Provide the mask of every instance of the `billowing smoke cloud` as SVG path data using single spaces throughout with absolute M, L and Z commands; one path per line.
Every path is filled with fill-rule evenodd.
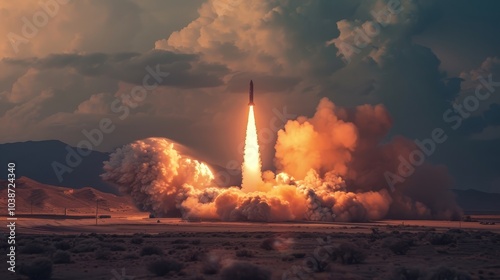
M 339 175 L 344 175 L 348 172 L 346 164 L 351 160 L 351 153 L 355 149 L 358 137 L 356 126 L 352 123 L 343 121 L 339 116 L 345 115 L 345 111 L 337 109 L 334 104 L 326 99 L 323 99 L 318 106 L 315 116 L 310 119 L 302 117 L 295 121 L 289 121 L 286 125 L 284 130 L 279 131 L 278 136 L 278 141 L 276 145 L 276 161 L 279 168 L 298 179 L 302 179 L 310 169 L 317 170 L 321 172 L 325 172 L 333 170 Z
M 198 161 L 185 156 L 179 153 L 181 147 L 174 143 L 160 138 L 150 138 L 129 144 L 117 150 L 110 156 L 110 160 L 104 163 L 104 168 L 106 172 L 102 175 L 103 179 L 118 184 L 123 193 L 131 195 L 139 208 L 145 210 L 160 214 L 168 215 L 172 213 L 178 213 L 177 198 L 187 191 L 195 188 L 202 190 L 209 186 L 214 177 L 207 165 Z
M 365 209 L 350 208 L 348 219 L 352 220 L 358 217 L 374 217 L 362 211 L 374 212 L 383 217 L 387 216 L 395 218 L 451 218 L 460 212 L 451 192 L 452 180 L 446 168 L 425 163 L 415 169 L 414 173 L 391 190 L 384 173 L 397 171 L 401 163 L 401 158 L 408 159 L 411 152 L 419 149 L 414 142 L 402 137 L 396 137 L 390 141 L 383 143 L 391 127 L 392 121 L 386 109 L 380 105 L 373 106 L 367 105 L 359 106 L 353 110 L 338 108 L 330 101 L 325 98 L 320 101 L 315 115 L 311 118 L 300 117 L 295 121 L 289 121 L 283 130 L 279 132 L 276 147 L 276 164 L 281 170 L 297 179 L 302 179 L 308 170 L 316 170 L 322 175 L 332 173 L 339 176 L 345 180 L 345 191 L 357 194 L 355 199 L 364 203 Z M 343 195 L 333 207 L 340 207 L 341 201 L 348 202 L 350 195 Z
M 215 185 L 214 176 L 208 165 L 183 154 L 180 146 L 165 138 L 151 138 L 137 141 L 115 151 L 104 165 L 104 179 L 120 186 L 123 193 L 130 195 L 141 209 L 150 211 L 160 216 L 181 216 L 185 218 L 219 219 L 226 221 L 279 221 L 302 220 L 325 221 L 362 221 L 382 219 L 387 217 L 402 218 L 450 218 L 459 211 L 449 190 L 451 181 L 445 168 L 424 164 L 392 192 L 387 186 L 384 175 L 385 171 L 397 169 L 399 156 L 407 156 L 415 147 L 412 141 L 398 137 L 387 143 L 382 143 L 391 125 L 391 119 L 383 106 L 363 105 L 352 111 L 337 107 L 325 97 L 319 104 L 315 115 L 311 118 L 301 117 L 286 124 L 284 129 L 279 132 L 276 147 L 276 163 L 280 171 L 277 175 L 270 171 L 263 172 L 261 185 L 257 187 L 258 191 L 242 191 L 240 187 L 222 188 Z

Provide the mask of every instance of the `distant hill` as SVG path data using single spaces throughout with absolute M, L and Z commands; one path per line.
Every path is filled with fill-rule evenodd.
M 89 187 L 79 189 L 75 189 L 53 186 L 40 183 L 26 177 L 16 178 L 16 212 L 19 214 L 29 214 L 32 210 L 34 214 L 64 214 L 66 209 L 68 215 L 89 214 L 95 214 L 96 200 L 99 200 L 98 205 L 99 213 L 134 213 L 139 212 L 134 205 L 130 197 L 122 196 L 118 196 L 114 194 L 102 192 Z M 5 209 L 7 204 L 7 188 L 8 182 L 4 180 L 0 180 L 0 208 Z M 5 214 L 7 211 L 1 211 Z
M 0 144 L 0 179 L 7 179 L 7 163 L 12 161 L 16 163 L 16 174 L 18 177 L 25 176 L 39 182 L 52 185 L 69 187 L 78 189 L 89 186 L 101 191 L 113 193 L 118 193 L 117 189 L 105 182 L 98 176 L 104 172 L 102 171 L 103 161 L 109 160 L 109 153 L 105 153 L 97 151 L 91 151 L 89 155 L 82 158 L 81 164 L 73 168 L 72 173 L 64 173 L 62 182 L 58 180 L 51 164 L 56 161 L 62 164 L 66 164 L 67 148 L 68 145 L 60 141 L 53 140 L 47 141 L 32 141 Z M 72 150 L 77 150 L 73 146 Z
M 481 213 L 500 213 L 500 193 L 489 193 L 471 189 L 468 190 L 454 190 L 456 197 L 457 202 L 461 208 L 465 211 L 466 214 Z

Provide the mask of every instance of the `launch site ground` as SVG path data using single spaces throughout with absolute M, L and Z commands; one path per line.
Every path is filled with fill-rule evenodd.
M 179 219 L 151 219 L 141 215 L 99 219 L 97 226 L 94 219 L 68 219 L 18 218 L 17 223 L 17 265 L 43 257 L 51 259 L 59 258 L 53 266 L 53 279 L 230 279 L 232 266 L 238 263 L 250 273 L 270 273 L 273 279 L 452 279 L 448 278 L 432 278 L 441 275 L 467 275 L 472 278 L 456 278 L 461 279 L 500 279 L 500 216 L 472 216 L 473 222 L 405 220 L 388 220 L 365 223 L 261 223 L 197 221 L 190 222 Z M 24 276 L 3 272 L 2 279 L 29 279 Z M 162 276 L 155 276 L 155 270 L 161 272 L 166 266 L 171 269 Z M 412 274 L 430 278 L 411 278 Z M 7 248 L 3 247 L 1 253 L 7 253 Z M 2 236 L 8 233 L 2 228 Z

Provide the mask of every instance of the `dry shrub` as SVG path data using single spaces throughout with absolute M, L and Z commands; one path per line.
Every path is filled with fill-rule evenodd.
M 174 260 L 166 259 L 157 259 L 152 261 L 152 262 L 148 264 L 148 271 L 149 271 L 157 276 L 163 276 L 172 271 L 178 272 L 183 268 L 183 264 L 178 262 Z
M 267 238 L 262 241 L 260 247 L 265 250 L 274 250 L 275 248 L 274 243 L 275 245 L 276 239 L 274 238 Z
M 161 248 L 153 246 L 146 246 L 141 249 L 141 256 L 156 255 L 163 255 L 163 251 Z
M 201 240 L 199 239 L 194 239 L 196 240 L 192 240 L 190 243 L 194 245 L 198 245 L 201 244 Z
M 20 252 L 24 254 L 41 254 L 45 253 L 48 249 L 47 247 L 42 245 L 43 244 L 32 242 L 28 243 L 25 246 L 21 247 Z
M 400 239 L 396 239 L 394 240 L 390 240 L 387 245 L 387 246 L 394 254 L 399 255 L 406 255 L 406 254 L 410 248 L 412 246 L 413 242 L 412 240 Z
M 239 257 L 243 257 L 250 258 L 254 256 L 253 252 L 249 250 L 243 249 L 241 250 L 237 250 L 236 252 L 236 256 Z
M 394 270 L 392 274 L 388 279 L 393 280 L 419 280 L 423 279 L 424 274 L 417 268 L 413 268 L 399 267 Z
M 57 250 L 52 257 L 52 260 L 54 264 L 60 264 L 71 263 L 71 254 L 66 251 Z
M 217 274 L 220 270 L 222 266 L 221 262 L 221 258 L 218 256 L 213 254 L 209 254 L 205 256 L 201 269 L 203 274 L 211 275 L 213 274 Z
M 102 249 L 102 248 L 96 251 L 95 252 L 95 256 L 96 260 L 109 260 L 111 256 L 111 251 L 107 249 Z
M 461 272 L 458 271 L 454 269 L 446 267 L 439 267 L 432 271 L 429 277 L 427 278 L 430 280 L 446 280 L 450 279 L 457 280 L 470 280 L 471 278 L 468 274 Z
M 143 238 L 138 236 L 135 236 L 131 238 L 131 242 L 132 244 L 136 244 L 138 245 L 142 244 L 144 240 Z
M 126 247 L 122 245 L 116 244 L 109 244 L 103 243 L 102 246 L 104 248 L 106 248 L 110 250 L 111 251 L 126 251 Z
M 362 249 L 355 245 L 351 243 L 341 243 L 339 247 L 336 249 L 334 253 L 335 255 L 334 259 L 339 258 L 342 263 L 345 264 L 358 264 L 363 262 L 367 258 L 366 254 Z
M 92 252 L 96 250 L 96 241 L 95 239 L 89 240 L 90 239 L 86 239 L 81 241 L 76 245 L 75 245 L 71 251 L 71 252 L 76 253 L 81 253 Z
M 54 243 L 54 247 L 59 250 L 64 250 L 62 251 L 69 250 L 71 248 L 71 244 L 65 241 L 61 241 Z
M 448 245 L 456 242 L 456 240 L 454 236 L 450 234 L 446 233 L 438 233 L 436 234 L 432 234 L 429 238 L 429 242 L 433 245 Z
M 221 271 L 221 279 L 224 280 L 267 280 L 271 279 L 271 272 L 268 270 L 249 263 L 243 262 L 235 262 L 230 265 Z
M 52 274 L 52 263 L 49 259 L 45 258 L 39 258 L 29 263 L 21 265 L 19 269 L 19 274 L 27 276 L 31 280 L 43 280 L 50 279 Z

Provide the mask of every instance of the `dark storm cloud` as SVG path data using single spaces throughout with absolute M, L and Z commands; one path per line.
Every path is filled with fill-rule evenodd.
M 460 129 L 466 134 L 478 134 L 484 131 L 484 129 L 490 126 L 500 126 L 500 105 L 495 103 L 489 105 L 489 108 L 479 116 L 470 117 L 464 121 Z
M 446 88 L 443 93 L 446 100 L 451 101 L 455 99 L 460 92 L 461 88 L 461 83 L 465 80 L 460 78 L 454 77 L 451 78 L 447 79 L 446 84 Z
M 464 134 L 477 134 L 482 132 L 486 128 L 487 124 L 484 119 L 483 116 L 476 116 L 472 117 L 467 118 L 469 119 L 464 120 L 461 126 L 460 127 L 460 132 Z
M 492 104 L 489 106 L 489 110 L 484 113 L 484 117 L 488 124 L 493 125 L 499 126 L 500 124 L 500 105 L 495 103 L 496 104 Z
M 124 53 L 108 54 L 102 53 L 80 54 L 53 54 L 43 58 L 16 59 L 6 58 L 2 60 L 3 63 L 39 69 L 49 69 L 72 68 L 82 75 L 87 76 L 103 76 L 118 80 L 136 84 L 142 84 L 144 76 L 147 74 L 146 67 L 154 69 L 158 66 L 160 71 L 170 73 L 170 78 L 163 81 L 161 85 L 187 88 L 212 87 L 222 85 L 221 77 L 228 72 L 227 68 L 222 65 L 205 63 L 200 61 L 198 56 L 193 54 L 180 54 L 167 51 L 155 50 L 144 53 Z
M 443 1 L 434 1 L 437 7 L 440 11 L 440 17 L 429 25 L 429 27 L 419 34 L 415 41 L 432 48 L 441 58 L 443 68 L 447 71 L 457 74 L 466 69 L 470 69 L 475 67 L 483 61 L 485 57 L 498 55 L 498 51 L 500 48 L 500 37 L 496 35 L 500 26 L 500 18 L 497 13 L 500 9 L 500 1 L 445 0 Z

